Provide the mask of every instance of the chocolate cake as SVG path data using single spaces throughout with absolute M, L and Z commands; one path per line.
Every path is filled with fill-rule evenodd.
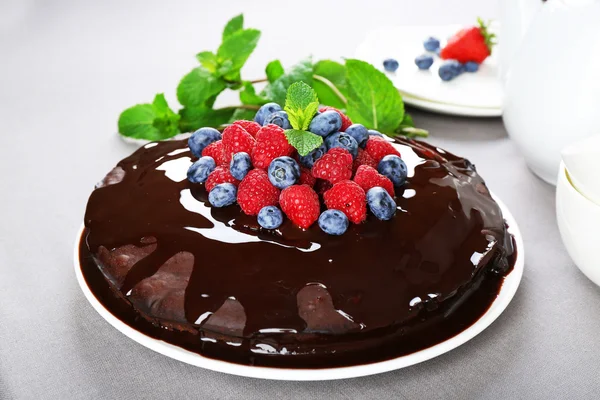
M 456 335 L 477 320 L 496 298 L 504 277 L 510 271 L 515 251 L 501 212 L 474 166 L 467 160 L 419 141 L 396 138 L 394 142 L 408 168 L 408 181 L 396 191 L 397 212 L 390 221 L 382 221 L 369 214 L 365 222 L 351 225 L 343 236 L 328 236 L 316 224 L 304 230 L 285 220 L 277 230 L 262 229 L 254 216 L 245 215 L 236 204 L 221 208 L 211 207 L 204 185 L 188 182 L 185 174 L 194 159 L 184 139 L 147 144 L 121 162 L 99 183 L 90 196 L 85 216 L 85 229 L 80 242 L 80 260 L 84 278 L 97 299 L 124 323 L 148 335 L 208 357 L 242 364 L 297 368 L 319 368 L 362 364 L 393 358 L 426 348 Z

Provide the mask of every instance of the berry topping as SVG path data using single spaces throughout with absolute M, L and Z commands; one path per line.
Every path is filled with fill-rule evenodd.
M 423 54 L 415 58 L 415 63 L 420 70 L 428 70 L 432 65 L 434 61 L 432 56 L 427 54 Z
M 252 168 L 251 158 L 249 154 L 245 152 L 240 152 L 233 155 L 230 164 L 230 172 L 233 177 L 241 181 Z
M 270 182 L 266 171 L 259 169 L 253 169 L 246 175 L 239 185 L 238 190 L 238 203 L 246 215 L 257 215 L 260 210 L 265 206 L 274 205 L 278 203 L 280 191 L 275 187 Z
M 309 131 L 318 135 L 324 137 L 328 135 L 341 129 L 342 125 L 342 121 L 341 114 L 334 110 L 329 110 L 316 115 L 315 115 L 310 124 L 308 129 Z
M 387 220 L 391 219 L 394 215 L 396 211 L 397 206 L 395 202 L 388 192 L 381 187 L 374 187 L 367 191 L 367 202 L 371 211 L 378 219 L 383 220 Z
M 353 162 L 351 154 L 347 150 L 339 148 L 333 148 L 315 162 L 311 172 L 315 178 L 319 178 L 327 180 L 334 184 L 340 181 L 350 179 L 352 175 L 352 164 Z
M 377 170 L 378 170 L 380 174 L 390 179 L 392 183 L 396 186 L 400 186 L 404 184 L 406 180 L 407 176 L 407 167 L 405 163 L 399 156 L 395 155 L 386 155 L 378 164 Z
M 254 118 L 254 121 L 261 125 L 264 125 L 264 122 L 267 117 L 271 114 L 278 111 L 281 111 L 282 109 L 280 105 L 276 103 L 272 102 L 273 103 L 268 103 L 264 105 L 259 109 Z
M 223 183 L 215 186 L 209 193 L 208 199 L 211 205 L 218 208 L 228 206 L 236 202 L 237 187 L 231 183 Z
M 468 72 L 472 73 L 477 72 L 479 68 L 479 64 L 475 62 L 471 61 L 464 63 L 464 68 L 466 72 Z
M 456 60 L 450 60 L 443 63 L 438 70 L 438 74 L 440 78 L 444 81 L 449 81 L 460 75 L 464 70 L 464 66 Z
M 431 52 L 435 52 L 440 46 L 440 42 L 437 38 L 433 37 L 428 37 L 423 43 L 424 49 L 427 51 Z
M 344 132 L 337 132 L 328 136 L 325 141 L 328 149 L 338 148 L 342 148 L 346 150 L 355 158 L 357 155 L 358 144 L 354 138 L 348 134 Z
M 256 135 L 262 126 L 257 123 L 258 122 L 243 120 L 239 120 L 232 123 L 235 125 L 239 125 L 243 128 L 254 137 L 256 137 Z
M 362 165 L 357 170 L 354 180 L 365 192 L 374 187 L 381 187 L 385 189 L 392 197 L 395 195 L 394 186 L 391 180 L 377 172 L 377 170 L 370 166 Z
M 319 198 L 315 191 L 307 185 L 294 185 L 287 188 L 282 191 L 279 199 L 281 208 L 288 218 L 295 224 L 304 229 L 308 228 L 319 218 L 320 208 Z
M 245 129 L 238 125 L 229 125 L 223 132 L 222 139 L 226 156 L 230 159 L 233 154 L 240 152 L 244 152 L 251 154 L 253 148 L 256 143 L 256 141 Z
M 229 162 L 225 154 L 224 148 L 222 140 L 219 140 L 208 145 L 202 152 L 202 156 L 207 156 L 212 157 L 217 165 L 227 165 Z
M 301 170 L 300 177 L 298 181 L 298 184 L 303 185 L 301 184 L 305 184 L 313 188 L 316 182 L 316 178 L 314 177 L 309 169 L 302 167 L 299 169 Z
M 206 181 L 208 177 L 213 171 L 216 167 L 216 164 L 213 158 L 208 156 L 204 156 L 192 164 L 189 168 L 187 172 L 187 177 L 190 182 L 195 183 L 202 183 Z
M 366 151 L 359 148 L 357 156 L 354 160 L 353 165 L 353 172 L 356 172 L 358 168 L 362 165 L 366 165 L 375 168 L 377 168 L 377 163 Z
M 304 166 L 308 168 L 312 168 L 315 162 L 320 158 L 327 152 L 327 148 L 325 144 L 323 144 L 317 148 L 309 153 L 305 156 L 300 156 L 299 159 L 300 163 Z
M 385 71 L 390 72 L 394 72 L 398 69 L 399 65 L 398 61 L 394 59 L 390 58 L 383 61 L 383 64 Z
M 266 206 L 261 209 L 258 214 L 257 219 L 260 226 L 266 229 L 276 229 L 282 224 L 283 220 L 283 215 L 280 209 L 274 206 Z
M 361 124 L 353 124 L 345 130 L 345 133 L 351 136 L 357 142 L 359 147 L 364 148 L 368 139 L 369 135 L 369 131 Z
M 208 177 L 205 184 L 205 189 L 209 192 L 217 185 L 223 183 L 231 183 L 237 186 L 241 182 L 234 178 L 231 174 L 227 166 L 217 166 L 211 174 Z
M 265 120 L 263 125 L 274 124 L 284 129 L 291 129 L 292 127 L 289 120 L 287 112 L 283 111 L 278 111 L 269 115 Z
M 488 32 L 488 26 L 480 19 L 478 19 L 478 26 L 474 26 L 462 29 L 449 39 L 445 47 L 440 50 L 440 57 L 443 59 L 452 59 L 462 63 L 470 61 L 481 63 L 491 54 L 492 48 L 495 44 L 495 34 Z
M 326 233 L 330 235 L 341 235 L 345 233 L 349 225 L 348 219 L 344 213 L 338 210 L 330 209 L 323 212 L 320 216 L 318 222 L 321 229 Z
M 345 180 L 335 184 L 332 188 L 325 192 L 323 196 L 325 204 L 328 209 L 336 209 L 342 211 L 348 218 L 352 222 L 356 224 L 363 222 L 366 217 L 366 196 L 364 190 L 355 182 L 349 180 Z
M 286 156 L 275 158 L 268 167 L 268 176 L 271 183 L 276 187 L 280 189 L 284 189 L 296 183 L 300 177 L 300 168 L 296 161 L 293 158 Z
M 369 155 L 378 163 L 384 156 L 392 154 L 395 155 L 400 156 L 400 154 L 392 144 L 385 139 L 376 136 L 372 136 L 367 140 L 366 150 Z
M 193 154 L 197 157 L 201 157 L 203 151 L 207 146 L 216 141 L 221 140 L 221 133 L 217 130 L 213 128 L 200 128 L 192 134 L 188 140 L 188 146 Z
M 350 126 L 352 125 L 352 121 L 343 113 L 339 110 L 333 107 L 325 106 L 327 107 L 321 107 L 318 112 L 324 113 L 325 111 L 332 110 L 338 113 L 340 116 L 342 120 L 342 124 L 339 130 L 344 131 Z
M 256 144 L 251 154 L 254 167 L 264 169 L 268 168 L 273 159 L 283 156 L 289 156 L 293 154 L 294 148 L 290 145 L 285 136 L 284 131 L 281 127 L 271 124 L 261 128 L 257 135 L 257 139 Z

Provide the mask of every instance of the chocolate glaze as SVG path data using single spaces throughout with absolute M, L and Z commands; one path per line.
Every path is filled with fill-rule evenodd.
M 316 224 L 304 231 L 286 220 L 277 231 L 260 229 L 254 217 L 244 215 L 237 205 L 219 209 L 210 207 L 203 185 L 188 183 L 185 172 L 193 160 L 184 140 L 148 144 L 120 163 L 93 191 L 86 210 L 85 229 L 79 249 L 83 275 L 98 300 L 125 323 L 146 334 L 206 356 L 244 364 L 284 367 L 318 368 L 375 362 L 414 352 L 450 338 L 475 322 L 488 308 L 498 294 L 504 275 L 510 271 L 515 252 L 500 211 L 471 162 L 417 141 L 398 139 L 395 144 L 409 168 L 409 179 L 403 188 L 397 188 L 398 214 L 390 221 L 379 221 L 370 215 L 364 224 L 353 225 L 339 238 L 323 233 Z

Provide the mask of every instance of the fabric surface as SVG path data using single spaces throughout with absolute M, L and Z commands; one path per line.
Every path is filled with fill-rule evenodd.
M 101 318 L 86 301 L 75 279 L 72 263 L 74 237 L 82 221 L 86 201 L 95 183 L 120 160 L 136 149 L 115 134 L 117 116 L 126 106 L 151 100 L 155 92 L 164 91 L 172 104 L 178 78 L 195 65 L 194 53 L 215 47 L 226 18 L 245 10 L 248 25 L 263 29 L 263 38 L 245 73 L 249 78 L 260 77 L 266 62 L 278 56 L 287 65 L 312 52 L 317 57 L 350 56 L 360 37 L 379 24 L 469 22 L 477 16 L 495 17 L 495 1 L 368 1 L 347 1 L 344 8 L 309 0 L 297 12 L 298 18 L 315 18 L 316 24 L 332 21 L 327 15 L 339 15 L 341 29 L 324 26 L 319 30 L 284 32 L 291 21 L 268 16 L 273 3 L 258 1 L 167 3 L 155 1 L 112 1 L 96 2 L 7 0 L 21 12 L 12 22 L 0 18 L 0 253 L 0 399 L 188 399 L 334 398 L 349 399 L 587 399 L 598 398 L 600 357 L 600 290 L 582 275 L 569 258 L 561 242 L 555 219 L 554 189 L 532 175 L 498 119 L 470 119 L 444 116 L 410 110 L 418 126 L 431 131 L 429 141 L 472 160 L 490 187 L 509 207 L 522 229 L 526 254 L 524 278 L 514 299 L 503 315 L 479 336 L 450 353 L 409 368 L 375 376 L 332 382 L 279 382 L 236 377 L 189 366 L 148 350 L 120 333 Z M 218 100 L 230 104 L 238 100 L 233 94 Z M 319 39 L 329 34 L 330 42 Z

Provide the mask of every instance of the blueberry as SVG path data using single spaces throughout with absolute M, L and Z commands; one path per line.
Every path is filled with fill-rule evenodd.
M 217 185 L 211 190 L 209 194 L 208 199 L 211 205 L 215 207 L 223 207 L 228 206 L 236 202 L 237 192 L 237 188 L 234 184 L 230 183 L 223 183 Z
M 259 211 L 258 216 L 258 222 L 260 226 L 266 229 L 276 229 L 282 224 L 283 220 L 283 215 L 280 209 L 274 206 L 265 206 Z
M 383 64 L 385 71 L 391 72 L 395 72 L 398 69 L 399 65 L 398 61 L 394 59 L 390 58 L 383 61 Z
M 278 111 L 281 111 L 282 109 L 280 105 L 276 103 L 272 102 L 273 103 L 268 103 L 262 106 L 257 112 L 253 120 L 262 126 L 263 124 L 264 126 L 264 122 L 267 117 L 271 114 Z
M 369 131 L 361 124 L 353 124 L 345 130 L 345 134 L 346 133 L 353 137 L 358 144 L 359 147 L 364 148 L 366 145 L 367 140 L 369 136 Z
M 421 71 L 422 70 L 427 70 L 430 68 L 434 61 L 432 56 L 427 54 L 423 54 L 415 58 L 415 63 Z
M 249 154 L 245 152 L 241 152 L 233 154 L 230 164 L 230 173 L 235 179 L 242 180 L 246 175 L 252 168 L 251 158 Z
M 221 140 L 221 133 L 217 130 L 213 128 L 204 127 L 199 129 L 192 134 L 188 140 L 188 146 L 193 154 L 197 157 L 201 157 L 201 154 L 205 147 L 206 147 L 213 142 Z
M 349 226 L 349 222 L 347 216 L 341 211 L 333 209 L 330 209 L 323 212 L 318 219 L 318 223 L 320 227 L 325 233 L 338 236 L 344 234 Z
M 300 163 L 304 166 L 308 168 L 312 168 L 315 162 L 320 158 L 327 152 L 327 148 L 325 144 L 323 144 L 317 148 L 309 153 L 305 156 L 300 156 Z
M 381 133 L 375 130 L 368 130 L 369 137 L 370 136 L 374 136 L 383 137 L 385 136 Z
M 440 42 L 437 38 L 433 37 L 428 37 L 423 43 L 424 47 L 426 51 L 434 52 L 438 49 L 440 48 Z
M 367 203 L 371 211 L 378 219 L 383 220 L 387 220 L 391 219 L 394 215 L 396 211 L 397 206 L 394 200 L 386 190 L 381 187 L 373 187 L 367 191 Z
M 453 79 L 457 76 L 464 72 L 464 66 L 456 60 L 448 60 L 440 67 L 438 73 L 441 79 L 445 81 L 449 81 Z
M 216 168 L 216 164 L 213 158 L 208 156 L 204 156 L 192 164 L 189 168 L 187 172 L 187 177 L 190 182 L 195 183 L 202 183 L 206 181 L 210 173 Z
M 353 137 L 346 133 L 342 132 L 337 132 L 328 136 L 325 140 L 328 149 L 335 148 L 339 147 L 348 150 L 353 157 L 354 158 L 358 155 L 358 145 L 356 141 Z
M 284 129 L 291 129 L 292 127 L 289 121 L 287 112 L 283 111 L 276 111 L 268 116 L 264 121 L 263 125 L 274 124 Z
M 340 129 L 342 125 L 342 121 L 341 117 L 337 112 L 332 110 L 329 110 L 322 113 L 315 115 L 310 124 L 308 130 L 313 133 L 318 135 L 324 137 Z
M 405 163 L 399 156 L 395 155 L 388 155 L 383 157 L 379 163 L 377 169 L 379 173 L 389 178 L 395 186 L 401 186 L 406 181 L 407 175 L 407 167 Z
M 473 73 L 473 72 L 477 72 L 479 68 L 479 64 L 475 62 L 471 61 L 469 61 L 464 64 L 465 71 Z
M 276 187 L 280 189 L 283 189 L 295 184 L 298 180 L 300 176 L 300 168 L 295 160 L 287 156 L 282 156 L 274 159 L 270 164 L 268 168 L 268 176 L 271 183 Z

